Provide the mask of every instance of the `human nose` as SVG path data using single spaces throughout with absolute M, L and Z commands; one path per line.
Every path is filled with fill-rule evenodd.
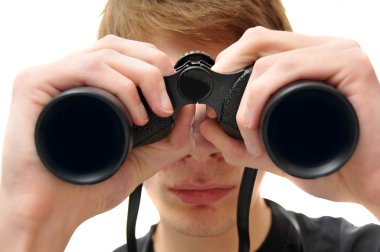
M 199 130 L 199 125 L 206 117 L 206 105 L 202 104 L 197 104 L 196 109 L 194 121 L 192 127 L 192 137 L 195 143 L 192 148 L 190 152 L 188 157 L 190 157 L 199 162 L 204 162 L 218 158 L 220 153 L 217 148 L 203 137 Z

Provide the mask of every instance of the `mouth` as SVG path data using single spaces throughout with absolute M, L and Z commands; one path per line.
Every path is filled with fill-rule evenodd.
M 169 188 L 170 193 L 171 192 L 183 202 L 190 205 L 208 205 L 217 202 L 235 189 L 235 186 L 209 186 L 205 187 L 187 186 L 181 186 L 179 187 Z

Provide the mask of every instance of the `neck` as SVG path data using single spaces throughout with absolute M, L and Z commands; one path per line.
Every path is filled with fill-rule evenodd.
M 156 252 L 191 252 L 195 251 L 200 252 L 207 252 L 212 251 L 225 252 L 238 251 L 238 242 L 237 227 L 235 226 L 220 235 L 211 237 L 199 237 L 189 236 L 179 233 L 164 223 L 160 222 L 155 233 L 153 238 L 154 244 L 154 248 Z M 250 212 L 250 219 L 249 223 L 251 251 L 256 251 L 264 241 L 269 231 L 271 220 L 271 211 L 260 196 L 253 201 L 253 202 Z

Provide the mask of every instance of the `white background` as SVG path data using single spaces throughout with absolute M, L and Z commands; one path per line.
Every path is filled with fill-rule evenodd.
M 14 0 L 10 1 L 0 0 L 0 140 L 2 144 L 11 97 L 12 82 L 17 73 L 26 67 L 37 64 L 50 62 L 71 52 L 86 47 L 95 41 L 97 29 L 105 0 L 68 0 L 64 1 L 52 0 Z M 380 66 L 380 56 L 379 52 L 380 42 L 379 28 L 380 20 L 378 0 L 283 0 L 284 4 L 295 31 L 309 34 L 341 36 L 356 39 L 370 57 L 379 76 Z M 289 209 L 305 213 L 311 216 L 329 215 L 334 216 L 343 216 L 355 224 L 360 225 L 376 221 L 376 219 L 362 207 L 349 204 L 338 204 L 314 198 L 304 193 L 282 179 L 268 175 L 263 186 L 262 194 L 266 197 L 273 199 Z M 82 251 L 110 251 L 125 242 L 125 226 L 127 206 L 125 201 L 117 208 L 90 220 L 81 225 L 74 235 L 66 250 L 71 252 Z M 158 220 L 157 214 L 144 194 L 137 229 L 137 235 L 141 236 L 147 231 L 151 224 Z

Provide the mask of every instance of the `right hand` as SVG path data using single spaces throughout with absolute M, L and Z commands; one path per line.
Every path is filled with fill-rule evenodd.
M 239 129 L 244 139 L 244 143 L 231 138 L 223 132 L 214 120 L 206 120 L 200 127 L 202 134 L 221 151 L 229 164 L 237 166 L 256 167 L 288 178 L 305 191 L 317 197 L 335 201 L 354 202 L 364 206 L 380 219 L 380 150 L 379 146 L 380 140 L 380 85 L 374 69 L 368 57 L 355 41 L 342 38 L 304 35 L 291 32 L 270 30 L 260 27 L 256 27 L 249 30 L 237 41 L 218 55 L 213 70 L 221 72 L 232 72 L 250 65 L 255 61 L 252 74 L 246 88 L 236 117 Z M 360 129 L 358 144 L 352 156 L 341 169 L 330 175 L 311 180 L 296 178 L 287 174 L 275 166 L 267 154 L 261 139 L 261 133 L 260 124 L 264 109 L 271 96 L 283 87 L 297 80 L 317 80 L 325 82 L 335 88 L 348 99 L 355 109 L 359 121 Z
M 135 125 L 144 125 L 148 118 L 137 91 L 138 85 L 153 112 L 162 117 L 170 116 L 173 110 L 162 76 L 173 73 L 174 69 L 167 55 L 160 51 L 151 44 L 124 39 L 110 35 L 96 42 L 91 48 L 65 57 L 51 64 L 34 67 L 26 70 L 17 77 L 14 83 L 10 115 L 3 148 L 2 177 L 0 196 L 0 224 L 4 229 L 0 229 L 1 243 L 0 248 L 6 248 L 6 237 L 12 235 L 5 228 L 7 222 L 26 231 L 41 235 L 54 236 L 54 230 L 60 230 L 59 236 L 65 238 L 62 245 L 67 241 L 78 225 L 88 218 L 111 209 L 120 203 L 142 182 L 168 164 L 182 158 L 188 151 L 192 144 L 190 133 L 195 107 L 188 106 L 180 111 L 171 134 L 160 142 L 134 149 L 130 152 L 126 161 L 121 168 L 113 177 L 99 184 L 82 186 L 66 183 L 53 176 L 43 165 L 37 154 L 34 142 L 34 130 L 37 119 L 44 106 L 62 91 L 79 86 L 90 86 L 103 89 L 116 96 L 124 105 L 129 112 Z M 51 240 L 47 243 L 57 244 L 57 241 Z M 39 239 L 35 237 L 34 243 L 38 243 Z

